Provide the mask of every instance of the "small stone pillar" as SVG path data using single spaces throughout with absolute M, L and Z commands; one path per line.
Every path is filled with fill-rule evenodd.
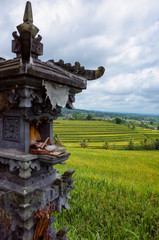
M 66 235 L 67 227 L 63 227 L 57 234 L 51 224 L 56 220 L 51 213 L 54 211 L 61 211 L 62 206 L 69 210 L 67 202 L 68 192 L 74 188 L 72 176 L 75 170 L 68 170 L 62 175 L 53 167 L 57 164 L 62 163 L 68 159 L 70 155 L 66 150 L 60 150 L 56 148 L 55 152 L 49 152 L 41 146 L 49 139 L 49 145 L 53 147 L 53 121 L 60 115 L 62 107 L 73 108 L 73 103 L 75 100 L 75 95 L 85 89 L 87 80 L 91 80 L 101 77 L 104 72 L 104 68 L 100 67 L 96 70 L 87 70 L 77 62 L 73 66 L 69 63 L 65 64 L 63 60 L 55 63 L 53 59 L 46 62 L 39 61 L 38 57 L 43 54 L 43 44 L 41 43 L 42 37 L 36 33 L 40 30 L 33 23 L 31 3 L 27 2 L 24 14 L 23 23 L 17 26 L 18 32 L 13 32 L 12 50 L 16 55 L 15 59 L 6 60 L 0 57 L 0 239 L 7 240 L 38 240 L 42 239 L 61 240 L 67 239 Z M 38 149 L 32 149 L 31 146 L 42 144 Z M 43 230 L 39 231 L 40 226 L 44 226 Z M 33 134 L 36 139 L 31 139 Z M 60 152 L 55 155 L 56 150 Z

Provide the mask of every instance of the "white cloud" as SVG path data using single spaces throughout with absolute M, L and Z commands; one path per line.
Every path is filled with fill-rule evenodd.
M 34 0 L 32 3 L 34 19 L 34 24 L 40 29 L 39 33 L 43 37 L 42 41 L 44 44 L 44 56 L 40 58 L 44 61 L 52 58 L 57 61 L 62 58 L 66 62 L 72 62 L 78 61 L 87 68 L 95 69 L 102 64 L 106 69 L 105 75 L 101 79 L 94 81 L 88 83 L 88 89 L 77 96 L 76 107 L 85 108 L 108 111 L 118 111 L 154 113 L 158 113 L 159 109 L 158 103 L 159 77 L 159 62 L 158 58 L 159 48 L 159 19 L 158 15 L 159 9 L 159 3 L 155 0 L 117 0 L 55 0 Z M 6 1 L 0 0 L 0 6 L 2 10 L 0 18 L 0 25 L 1 37 L 0 42 L 1 46 L 0 51 L 0 56 L 8 58 L 15 57 L 11 52 L 11 43 L 12 37 L 11 33 L 16 30 L 16 26 L 22 22 L 26 0 L 8 0 Z
M 153 68 L 149 68 L 138 71 L 134 73 L 126 74 L 122 74 L 115 76 L 111 77 L 106 80 L 102 79 L 102 81 L 99 80 L 88 84 L 88 88 L 87 93 L 83 94 L 82 101 L 88 101 L 87 108 L 92 110 L 94 105 L 96 109 L 104 110 L 106 109 L 110 111 L 119 111 L 118 108 L 123 112 L 155 113 L 157 114 L 159 110 L 158 100 L 159 86 L 159 68 L 155 67 Z M 81 98 L 79 94 L 78 99 L 80 103 Z M 77 105 L 78 108 L 78 102 Z

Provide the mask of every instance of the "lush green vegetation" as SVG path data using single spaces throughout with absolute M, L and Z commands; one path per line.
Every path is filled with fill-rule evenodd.
M 111 122 L 117 123 L 116 121 L 119 120 L 118 123 L 120 122 L 121 123 L 128 126 L 133 128 L 136 126 L 140 126 L 144 128 L 151 129 L 158 129 L 159 131 L 159 115 L 142 115 L 136 114 L 116 113 L 107 112 L 95 111 L 91 111 L 79 109 L 71 110 L 64 108 L 62 111 L 62 115 L 61 119 L 63 119 L 68 120 L 66 119 L 73 120 L 102 120 L 106 119 Z
M 135 127 L 137 128 L 133 129 L 121 124 L 116 124 L 105 121 L 70 121 L 64 120 L 66 121 L 56 121 L 57 124 L 54 125 L 55 132 L 59 135 L 65 145 L 66 144 L 68 143 L 76 147 L 80 144 L 78 143 L 84 139 L 90 140 L 89 141 L 89 147 L 102 147 L 103 144 L 106 140 L 110 143 L 115 143 L 118 147 L 123 148 L 127 146 L 129 141 L 132 140 L 136 143 L 140 143 L 140 141 L 144 141 L 144 139 L 153 140 L 154 140 L 159 137 L 159 130 L 156 130 L 144 129 L 140 127 Z
M 159 156 L 158 152 L 152 152 L 120 151 L 102 150 L 83 148 L 71 148 L 71 156 L 66 165 L 58 166 L 62 172 L 68 168 L 77 170 L 74 176 L 76 189 L 69 193 L 72 197 L 71 202 L 72 210 L 68 212 L 64 209 L 62 215 L 56 214 L 57 220 L 56 227 L 58 230 L 61 226 L 65 225 L 70 227 L 69 235 L 71 239 L 88 239 L 92 240 L 101 239 L 121 239 L 125 240 L 132 239 L 158 239 L 159 229 Z
M 72 208 L 69 212 L 63 209 L 62 214 L 54 213 L 57 220 L 55 226 L 58 231 L 63 225 L 71 227 L 68 233 L 70 240 L 114 240 L 130 240 L 134 239 L 147 240 L 155 240 L 159 239 L 159 151 L 145 151 L 107 150 L 101 147 L 101 144 L 109 138 L 119 145 L 123 145 L 125 140 L 134 138 L 137 142 L 141 139 L 145 139 L 144 131 L 140 129 L 131 129 L 121 125 L 104 122 L 96 122 L 62 121 L 58 122 L 54 126 L 54 132 L 59 135 L 66 146 L 67 150 L 71 152 L 71 156 L 66 165 L 58 165 L 57 168 L 62 173 L 68 169 L 76 169 L 74 176 L 75 182 L 75 190 L 69 192 L 72 198 L 69 202 Z M 91 139 L 87 148 L 81 148 L 79 141 L 87 136 Z

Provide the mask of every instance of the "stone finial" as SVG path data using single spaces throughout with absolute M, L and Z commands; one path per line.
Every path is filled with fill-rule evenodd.
M 30 62 L 30 59 L 33 58 L 37 59 L 38 57 L 39 56 L 43 54 L 43 44 L 40 42 L 42 38 L 39 34 L 36 38 L 36 36 L 39 31 L 39 29 L 34 25 L 33 24 L 33 18 L 31 2 L 27 1 L 24 13 L 23 21 L 25 21 L 23 23 L 17 26 L 18 31 L 20 36 L 19 37 L 16 31 L 14 32 L 13 33 L 14 40 L 12 42 L 12 52 L 16 53 L 17 55 L 17 57 L 21 57 L 23 62 L 23 63 Z
M 28 22 L 33 23 L 33 18 L 32 9 L 31 2 L 27 1 L 24 14 L 23 20 L 24 22 Z
M 27 1 L 24 13 L 23 21 L 24 21 L 23 23 L 17 26 L 17 28 L 20 34 L 21 35 L 25 34 L 26 36 L 26 32 L 30 33 L 32 37 L 35 37 L 39 30 L 36 26 L 33 25 L 33 20 L 32 7 L 30 2 L 28 1 Z

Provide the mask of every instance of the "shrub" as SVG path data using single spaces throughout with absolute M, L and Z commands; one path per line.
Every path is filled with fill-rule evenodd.
M 88 139 L 84 139 L 79 143 L 81 147 L 86 148 L 88 146 L 89 140 Z
M 159 139 L 156 139 L 154 142 L 154 148 L 155 150 L 159 150 Z
M 146 139 L 142 140 L 144 141 L 140 141 L 140 144 L 141 148 L 148 150 L 150 150 L 154 149 L 154 142 L 153 141 L 149 141 Z
M 151 141 L 152 140 L 148 141 L 147 139 L 142 140 L 144 141 L 140 141 L 140 147 L 141 149 L 152 150 L 159 150 L 159 139 L 158 139 Z
M 140 149 L 140 145 L 137 143 L 136 142 L 135 149 L 138 150 Z
M 55 134 L 53 138 L 53 143 L 57 145 L 61 145 L 62 143 L 62 142 L 59 135 L 57 134 Z
M 106 140 L 103 145 L 103 148 L 108 149 L 109 147 L 109 142 Z
M 134 141 L 132 140 L 130 140 L 128 144 L 128 150 L 134 150 L 135 146 Z
M 121 119 L 117 117 L 116 119 L 115 117 L 115 123 L 117 124 L 121 124 L 122 122 L 122 120 Z
M 92 114 L 88 114 L 86 117 L 86 120 L 93 120 L 93 115 Z
M 117 149 L 117 145 L 114 143 L 109 147 L 113 150 L 116 150 Z

